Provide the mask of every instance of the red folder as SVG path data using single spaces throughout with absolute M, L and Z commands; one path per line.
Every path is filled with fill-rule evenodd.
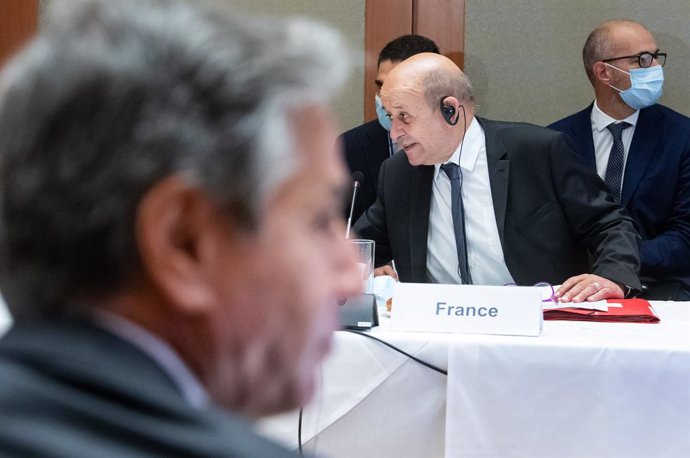
M 661 321 L 647 300 L 634 298 L 636 299 L 611 299 L 607 300 L 608 306 L 608 311 L 591 310 L 582 308 L 576 308 L 571 302 L 568 307 L 544 310 L 544 320 L 562 320 L 585 321 L 614 322 L 655 323 Z

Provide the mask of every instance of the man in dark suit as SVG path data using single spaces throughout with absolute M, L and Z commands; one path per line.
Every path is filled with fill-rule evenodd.
M 563 134 L 532 125 L 491 121 L 475 117 L 471 82 L 450 60 L 442 56 L 425 53 L 412 57 L 398 65 L 389 75 L 381 91 L 382 100 L 392 119 L 391 136 L 405 149 L 382 165 L 377 202 L 356 222 L 355 229 L 362 237 L 376 240 L 377 266 L 394 258 L 401 281 L 500 285 L 510 283 L 528 285 L 543 281 L 562 285 L 557 294 L 564 302 L 623 297 L 640 287 L 637 271 L 639 266 L 638 236 L 630 219 L 612 199 L 603 183 L 577 157 Z
M 690 171 L 690 118 L 656 103 L 662 91 L 665 54 L 659 52 L 654 36 L 639 23 L 623 20 L 604 22 L 590 34 L 583 48 L 583 58 L 586 71 L 594 89 L 595 100 L 589 107 L 548 126 L 572 136 L 578 152 L 592 169 L 611 186 L 612 191 L 634 219 L 642 238 L 640 253 L 642 279 L 650 288 L 642 293 L 647 299 L 690 300 Z M 616 140 L 613 128 L 621 125 L 620 139 Z
M 390 121 L 380 101 L 379 92 L 389 72 L 399 63 L 413 55 L 424 52 L 440 53 L 438 47 L 431 39 L 418 35 L 405 35 L 397 38 L 388 43 L 380 52 L 377 65 L 375 106 L 376 104 L 377 119 L 356 127 L 342 134 L 340 138 L 343 143 L 346 162 L 351 173 L 358 172 L 362 173 L 363 178 L 354 205 L 352 216 L 352 222 L 356 221 L 375 201 L 379 170 L 382 162 L 399 149 L 389 138 Z M 349 216 L 351 196 L 347 203 L 345 217 Z
M 174 0 L 95 0 L 60 5 L 61 16 L 47 20 L 38 37 L 3 70 L 0 109 L 0 281 L 15 324 L 0 340 L 0 456 L 145 456 L 296 456 L 256 434 L 248 420 L 303 405 L 314 390 L 315 369 L 325 356 L 338 321 L 336 299 L 362 289 L 355 255 L 342 237 L 345 227 L 338 209 L 348 176 L 335 143 L 337 134 L 327 102 L 348 71 L 342 41 L 331 29 L 302 20 L 277 20 L 236 17 L 221 7 Z

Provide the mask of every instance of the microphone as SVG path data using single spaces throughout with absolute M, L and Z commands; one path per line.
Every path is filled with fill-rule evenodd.
M 378 314 L 375 297 L 373 294 L 362 294 L 352 297 L 338 299 L 340 321 L 343 328 L 347 329 L 364 330 L 379 325 Z M 361 171 L 355 171 L 352 175 L 352 196 L 347 223 L 345 238 L 349 240 L 349 235 L 352 223 L 352 218 L 358 190 L 364 181 L 365 177 Z
M 352 218 L 358 189 L 360 188 L 361 184 L 364 180 L 364 174 L 360 171 L 355 171 L 352 175 L 352 190 L 353 188 L 352 196 L 346 230 L 345 238 L 348 239 L 352 223 Z

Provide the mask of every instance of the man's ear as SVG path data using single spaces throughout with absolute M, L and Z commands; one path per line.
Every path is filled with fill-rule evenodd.
M 447 96 L 440 100 L 440 108 L 442 115 L 446 121 L 450 126 L 455 126 L 460 119 L 461 111 L 461 103 L 456 97 L 452 96 Z
M 217 225 L 219 216 L 217 208 L 205 192 L 180 177 L 171 176 L 154 185 L 146 194 L 140 202 L 137 210 L 135 224 L 135 238 L 143 269 L 153 286 L 166 302 L 184 313 L 196 314 L 213 305 L 217 299 L 213 281 L 209 271 L 218 237 Z
M 459 100 L 454 96 L 448 96 L 443 99 L 443 104 L 453 107 L 456 111 L 457 112 L 458 111 L 461 104 Z
M 605 84 L 610 84 L 610 77 L 611 67 L 602 62 L 596 62 L 593 67 L 593 72 L 595 80 L 603 82 Z

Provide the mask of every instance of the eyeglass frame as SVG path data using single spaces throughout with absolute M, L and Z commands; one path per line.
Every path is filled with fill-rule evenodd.
M 649 68 L 652 66 L 652 62 L 656 59 L 658 63 L 658 57 L 663 55 L 663 63 L 658 64 L 662 67 L 665 65 L 667 57 L 667 53 L 656 50 L 654 53 L 646 52 L 642 52 L 636 55 L 624 56 L 606 59 L 603 59 L 599 62 L 606 63 L 617 60 L 632 58 L 636 58 L 640 68 Z M 642 56 L 647 55 L 652 57 L 648 66 L 642 66 Z

